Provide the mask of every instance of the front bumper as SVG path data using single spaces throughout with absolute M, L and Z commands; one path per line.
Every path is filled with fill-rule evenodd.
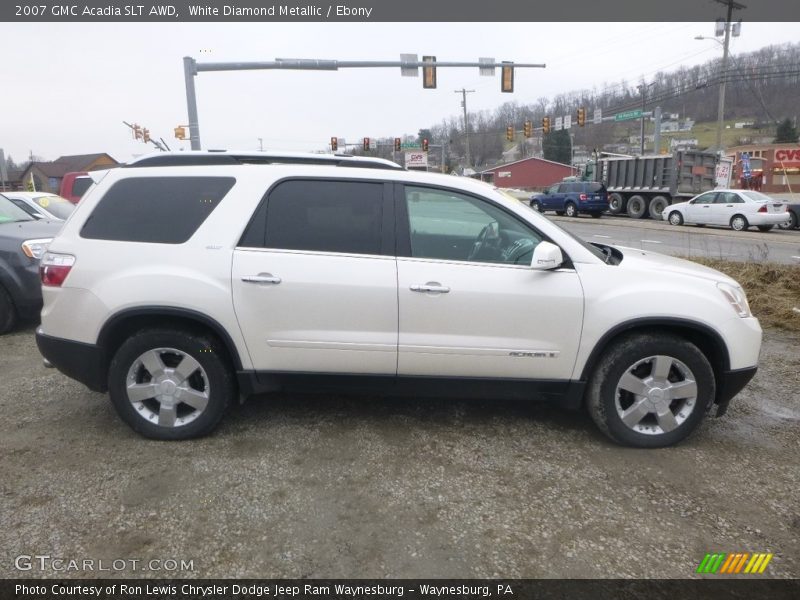
M 107 380 L 108 358 L 102 348 L 95 345 L 45 335 L 39 327 L 36 332 L 36 341 L 40 352 L 45 360 L 65 375 L 82 383 L 93 391 L 102 392 L 107 391 Z

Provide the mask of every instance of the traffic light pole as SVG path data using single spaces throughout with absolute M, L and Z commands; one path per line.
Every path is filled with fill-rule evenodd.
M 387 61 L 346 61 L 311 59 L 278 59 L 266 62 L 234 62 L 198 63 L 193 57 L 183 57 L 191 150 L 201 150 L 201 144 L 194 77 L 201 72 L 210 71 L 257 70 L 318 70 L 333 71 L 345 68 L 385 68 L 398 67 L 405 72 L 431 66 L 430 62 L 415 60 Z M 545 68 L 546 64 L 518 63 L 499 63 L 490 59 L 479 62 L 436 61 L 435 67 L 457 68 L 478 67 L 484 73 L 496 68 Z

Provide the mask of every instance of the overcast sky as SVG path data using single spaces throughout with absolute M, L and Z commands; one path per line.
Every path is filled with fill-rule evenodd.
M 453 91 L 464 87 L 477 91 L 468 95 L 469 111 L 494 108 L 507 101 L 530 103 L 543 96 L 551 98 L 560 93 L 652 77 L 653 73 L 701 63 L 721 55 L 721 45 L 693 39 L 698 35 L 713 36 L 714 23 L 430 23 L 278 24 L 0 23 L 0 51 L 3 77 L 0 148 L 20 163 L 31 153 L 50 161 L 63 154 L 106 152 L 124 162 L 153 148 L 133 140 L 122 120 L 147 126 L 154 137 L 163 137 L 173 149 L 190 146 L 173 138 L 173 127 L 187 123 L 182 56 L 192 56 L 200 62 L 273 60 L 280 57 L 349 60 L 399 60 L 401 53 L 434 54 L 440 61 L 475 61 L 479 57 L 547 64 L 545 69 L 518 69 L 515 75 L 515 94 L 500 94 L 498 77 L 480 77 L 476 69 L 438 69 L 438 89 L 423 90 L 421 78 L 400 77 L 399 69 L 349 69 L 336 72 L 273 71 L 205 72 L 196 77 L 202 147 L 256 150 L 262 137 L 264 149 L 322 150 L 333 135 L 355 142 L 364 137 L 391 137 L 410 134 L 450 116 L 461 115 L 460 96 Z M 800 41 L 800 23 L 744 23 L 740 38 L 732 38 L 731 52 L 742 54 L 768 45 Z

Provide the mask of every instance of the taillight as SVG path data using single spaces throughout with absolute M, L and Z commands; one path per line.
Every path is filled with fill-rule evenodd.
M 59 287 L 62 285 L 75 263 L 75 257 L 68 254 L 60 254 L 47 252 L 41 260 L 39 269 L 41 281 L 44 286 Z
M 767 205 L 765 204 L 763 204 L 758 210 L 757 212 L 762 213 L 766 213 L 768 212 Z
M 580 194 L 579 196 L 579 200 L 581 201 L 585 201 L 589 199 L 588 198 L 587 194 Z

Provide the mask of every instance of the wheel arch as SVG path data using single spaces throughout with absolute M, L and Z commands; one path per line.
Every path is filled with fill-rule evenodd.
M 730 369 L 730 359 L 726 344 L 720 334 L 707 325 L 686 319 L 670 318 L 641 318 L 620 323 L 603 335 L 594 346 L 582 370 L 580 380 L 588 381 L 604 352 L 611 344 L 624 337 L 638 333 L 650 333 L 659 332 L 677 335 L 691 342 L 700 349 L 709 361 L 714 372 L 717 390 L 721 390 L 723 374 Z
M 194 332 L 210 332 L 221 341 L 234 368 L 238 371 L 242 371 L 242 361 L 235 343 L 222 325 L 210 317 L 202 313 L 185 308 L 158 306 L 138 307 L 126 310 L 116 314 L 109 319 L 102 328 L 98 337 L 97 345 L 102 349 L 109 360 L 126 338 L 135 331 L 146 328 L 179 328 Z

